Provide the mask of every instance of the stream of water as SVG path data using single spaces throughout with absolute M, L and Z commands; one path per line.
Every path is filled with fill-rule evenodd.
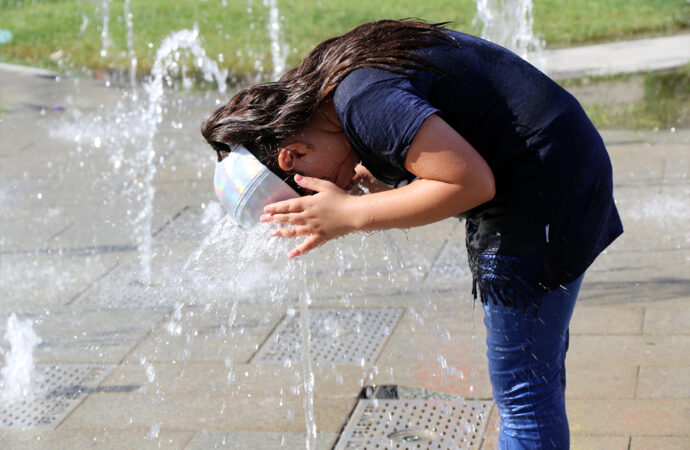
M 0 400 L 9 403 L 31 399 L 37 395 L 37 373 L 33 353 L 34 349 L 41 341 L 32 328 L 32 320 L 20 320 L 13 314 L 7 319 L 7 328 L 4 337 L 9 344 L 9 349 L 5 354 L 5 365 L 0 371 Z

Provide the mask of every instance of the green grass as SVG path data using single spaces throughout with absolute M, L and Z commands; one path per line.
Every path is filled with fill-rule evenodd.
M 577 44 L 590 43 L 630 38 L 654 36 L 668 34 L 690 28 L 690 2 L 683 0 L 534 0 L 535 32 L 544 38 L 548 45 L 553 48 Z
M 111 17 L 109 27 L 113 45 L 107 58 L 100 57 L 102 17 L 101 0 L 0 0 L 0 28 L 10 29 L 15 36 L 11 43 L 0 47 L 0 61 L 25 64 L 66 71 L 83 70 L 125 71 L 128 66 L 123 0 L 111 0 L 110 6 Z M 227 0 L 224 7 L 222 0 L 132 0 L 135 49 L 141 73 L 148 73 L 158 46 L 171 31 L 198 26 L 204 47 L 209 55 L 215 59 L 222 53 L 224 64 L 237 77 L 271 71 L 270 52 L 267 28 L 268 10 L 261 0 Z M 690 28 L 690 4 L 685 0 L 534 0 L 535 32 L 551 47 L 669 33 Z M 362 22 L 384 18 L 420 17 L 432 21 L 452 21 L 452 28 L 477 34 L 480 30 L 472 24 L 476 8 L 474 0 L 380 0 L 352 0 L 345 2 L 338 0 L 278 0 L 285 43 L 289 49 L 289 65 L 298 62 L 310 48 L 325 38 L 341 33 Z
M 566 88 L 579 85 L 586 84 L 601 92 L 606 92 L 611 83 L 626 79 L 642 77 L 643 97 L 628 103 L 614 105 L 604 102 L 596 102 L 585 104 L 584 108 L 597 128 L 604 129 L 686 129 L 690 128 L 690 64 L 683 67 L 669 71 L 648 73 L 643 75 L 626 75 L 611 77 L 588 78 L 564 83 Z

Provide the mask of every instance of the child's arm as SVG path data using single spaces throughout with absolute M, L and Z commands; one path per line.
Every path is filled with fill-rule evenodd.
M 355 231 L 367 231 L 391 228 L 405 228 L 428 224 L 466 211 L 492 199 L 495 192 L 494 177 L 488 165 L 473 147 L 438 116 L 432 115 L 421 126 L 408 151 L 404 167 L 420 179 L 401 188 L 359 197 L 349 195 L 328 181 L 300 176 L 295 177 L 299 185 L 318 193 L 312 196 L 288 200 L 267 206 L 261 220 L 265 222 L 288 223 L 294 226 L 277 229 L 272 232 L 273 236 L 290 237 L 309 235 L 307 239 L 287 254 L 291 258 L 305 253 L 331 239 Z
M 391 190 L 393 188 L 380 181 L 371 174 L 367 168 L 360 163 L 356 166 L 353 180 L 356 184 L 351 193 L 355 195 L 359 195 L 365 193 L 373 193 Z

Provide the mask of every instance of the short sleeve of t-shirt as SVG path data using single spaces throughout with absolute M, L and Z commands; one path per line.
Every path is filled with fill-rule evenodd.
M 413 177 L 404 168 L 405 159 L 410 146 L 422 123 L 431 115 L 438 112 L 421 94 L 406 76 L 370 68 L 362 68 L 354 71 L 343 80 L 335 91 L 334 102 L 339 119 L 348 138 L 364 164 L 377 178 L 389 184 L 396 184 L 403 180 L 409 180 Z

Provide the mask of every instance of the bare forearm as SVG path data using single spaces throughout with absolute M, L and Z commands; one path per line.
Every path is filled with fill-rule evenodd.
M 406 228 L 424 225 L 447 218 L 468 210 L 491 199 L 494 193 L 481 190 L 467 189 L 462 186 L 434 180 L 420 179 L 408 185 L 398 189 L 366 195 L 358 198 L 351 206 L 350 212 L 355 228 L 360 231 L 369 231 L 392 228 Z

